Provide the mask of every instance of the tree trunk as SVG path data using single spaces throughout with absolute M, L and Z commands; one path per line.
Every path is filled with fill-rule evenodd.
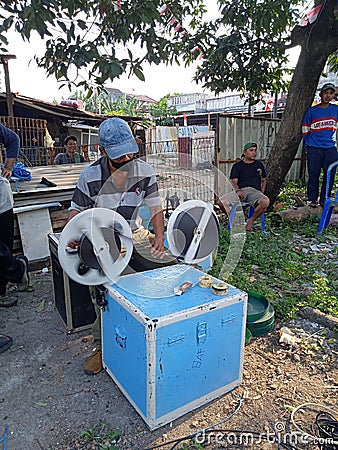
M 296 209 L 290 209 L 279 211 L 276 212 L 272 215 L 271 220 L 276 223 L 281 222 L 287 220 L 292 220 L 301 221 L 312 215 L 315 215 L 320 216 L 322 212 L 322 208 L 312 208 L 308 206 L 304 206 Z
M 329 55 L 338 49 L 338 22 L 335 18 L 334 10 L 336 5 L 336 0 L 327 0 L 318 19 L 311 25 L 304 27 L 296 27 L 293 32 L 293 43 L 301 46 L 301 52 L 292 79 L 282 120 L 276 138 L 266 162 L 267 174 L 267 193 L 272 205 L 277 197 L 283 182 L 291 166 L 302 138 L 301 129 L 302 121 L 306 111 L 311 104 L 321 75 Z

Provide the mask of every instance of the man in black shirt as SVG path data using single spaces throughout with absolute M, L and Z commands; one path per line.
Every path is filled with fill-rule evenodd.
M 222 211 L 229 215 L 230 207 L 239 200 L 248 203 L 254 207 L 254 214 L 247 220 L 246 227 L 246 231 L 252 231 L 253 222 L 263 214 L 267 209 L 269 205 L 269 198 L 264 193 L 266 186 L 266 173 L 264 165 L 260 161 L 256 161 L 257 151 L 257 144 L 253 142 L 247 142 L 243 148 L 242 160 L 234 164 L 231 171 L 230 176 L 231 183 L 237 195 L 237 199 L 233 199 L 233 194 L 229 193 L 225 194 L 218 200 L 218 204 Z

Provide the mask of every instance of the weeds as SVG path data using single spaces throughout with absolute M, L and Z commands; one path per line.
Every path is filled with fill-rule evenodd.
M 200 444 L 193 441 L 191 441 L 191 442 L 187 444 L 185 443 L 180 447 L 178 447 L 178 450 L 203 450 L 204 447 Z
M 300 178 L 299 180 L 286 183 L 284 183 L 281 189 L 280 193 L 278 197 L 278 202 L 283 202 L 286 207 L 290 207 L 294 205 L 294 196 L 298 196 L 302 200 L 305 202 L 306 198 L 305 191 L 306 193 L 306 182 Z
M 100 424 L 91 429 L 88 429 L 82 432 L 79 437 L 81 441 L 80 445 L 90 445 L 90 447 L 80 447 L 83 448 L 87 448 L 93 450 L 119 450 L 119 448 L 116 444 L 120 437 L 121 437 L 122 431 L 118 430 L 113 430 L 110 423 L 104 421 Z
M 326 229 L 321 236 L 317 236 L 318 216 L 311 216 L 302 222 L 286 221 L 280 226 L 275 226 L 272 220 L 267 218 L 267 233 L 260 232 L 248 233 L 242 254 L 239 263 L 227 281 L 240 289 L 256 291 L 266 296 L 274 305 L 277 317 L 283 320 L 291 319 L 300 307 L 307 305 L 315 307 L 326 313 L 338 316 L 338 301 L 335 294 L 338 284 L 336 275 L 338 262 L 338 235 L 336 227 L 331 226 Z M 229 247 L 230 235 L 225 226 L 221 225 L 220 240 L 217 256 L 211 271 L 211 275 L 218 276 L 225 256 Z
M 309 306 L 319 309 L 324 312 L 330 314 L 335 314 L 337 311 L 337 298 L 330 294 L 330 289 L 328 285 L 327 279 L 321 275 L 315 273 L 314 278 L 314 289 L 312 293 L 309 298 Z

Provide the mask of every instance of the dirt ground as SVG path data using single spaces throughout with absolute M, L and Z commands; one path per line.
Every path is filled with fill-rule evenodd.
M 34 292 L 18 293 L 19 301 L 16 307 L 0 310 L 0 331 L 13 337 L 14 343 L 11 349 L 0 355 L 1 388 L 0 393 L 0 440 L 8 424 L 7 450 L 68 450 L 97 448 L 78 442 L 79 433 L 104 420 L 123 432 L 122 436 L 117 445 L 120 450 L 140 450 L 162 444 L 160 448 L 169 449 L 175 446 L 165 443 L 218 423 L 213 430 L 235 430 L 231 435 L 213 431 L 207 436 L 199 435 L 199 442 L 207 449 L 225 448 L 240 449 L 253 448 L 260 450 L 278 448 L 276 443 L 244 441 L 243 430 L 269 434 L 271 440 L 275 431 L 281 434 L 297 430 L 290 420 L 292 408 L 309 402 L 324 405 L 312 408 L 317 411 L 327 407 L 337 411 L 338 388 L 337 335 L 316 324 L 303 319 L 287 324 L 295 331 L 298 342 L 298 347 L 283 347 L 278 341 L 280 324 L 276 324 L 274 330 L 266 336 L 253 339 L 245 350 L 243 382 L 236 390 L 194 411 L 151 433 L 143 421 L 114 383 L 107 373 L 103 372 L 93 378 L 83 373 L 84 362 L 91 349 L 89 330 L 68 335 L 54 307 L 52 290 L 51 273 L 33 272 Z M 304 408 L 295 418 L 299 427 L 308 430 L 314 420 L 314 412 Z M 318 448 L 313 445 L 308 446 L 298 442 L 293 448 Z M 238 410 L 229 420 L 225 421 L 237 408 Z

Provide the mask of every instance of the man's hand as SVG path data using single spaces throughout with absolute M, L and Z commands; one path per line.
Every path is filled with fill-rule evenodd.
M 150 210 L 155 237 L 151 243 L 151 253 L 154 258 L 158 257 L 162 259 L 165 255 L 164 238 L 164 220 L 163 211 L 161 206 L 154 207 L 150 207 Z
M 240 190 L 237 190 L 236 192 L 238 197 L 240 200 L 245 198 L 245 194 Z
M 2 167 L 1 168 L 1 176 L 9 180 L 10 179 L 12 175 L 12 171 L 11 169 L 4 166 Z
M 1 168 L 1 176 L 9 180 L 12 175 L 12 173 L 15 161 L 16 161 L 16 158 L 10 158 L 6 157 L 4 164 Z
M 165 256 L 165 252 L 164 241 L 163 237 L 155 236 L 155 237 L 151 243 L 152 250 L 151 248 L 151 254 L 155 257 L 159 257 L 161 260 Z
M 72 240 L 67 243 L 67 247 L 73 250 L 76 249 L 77 249 L 79 242 L 79 241 Z

